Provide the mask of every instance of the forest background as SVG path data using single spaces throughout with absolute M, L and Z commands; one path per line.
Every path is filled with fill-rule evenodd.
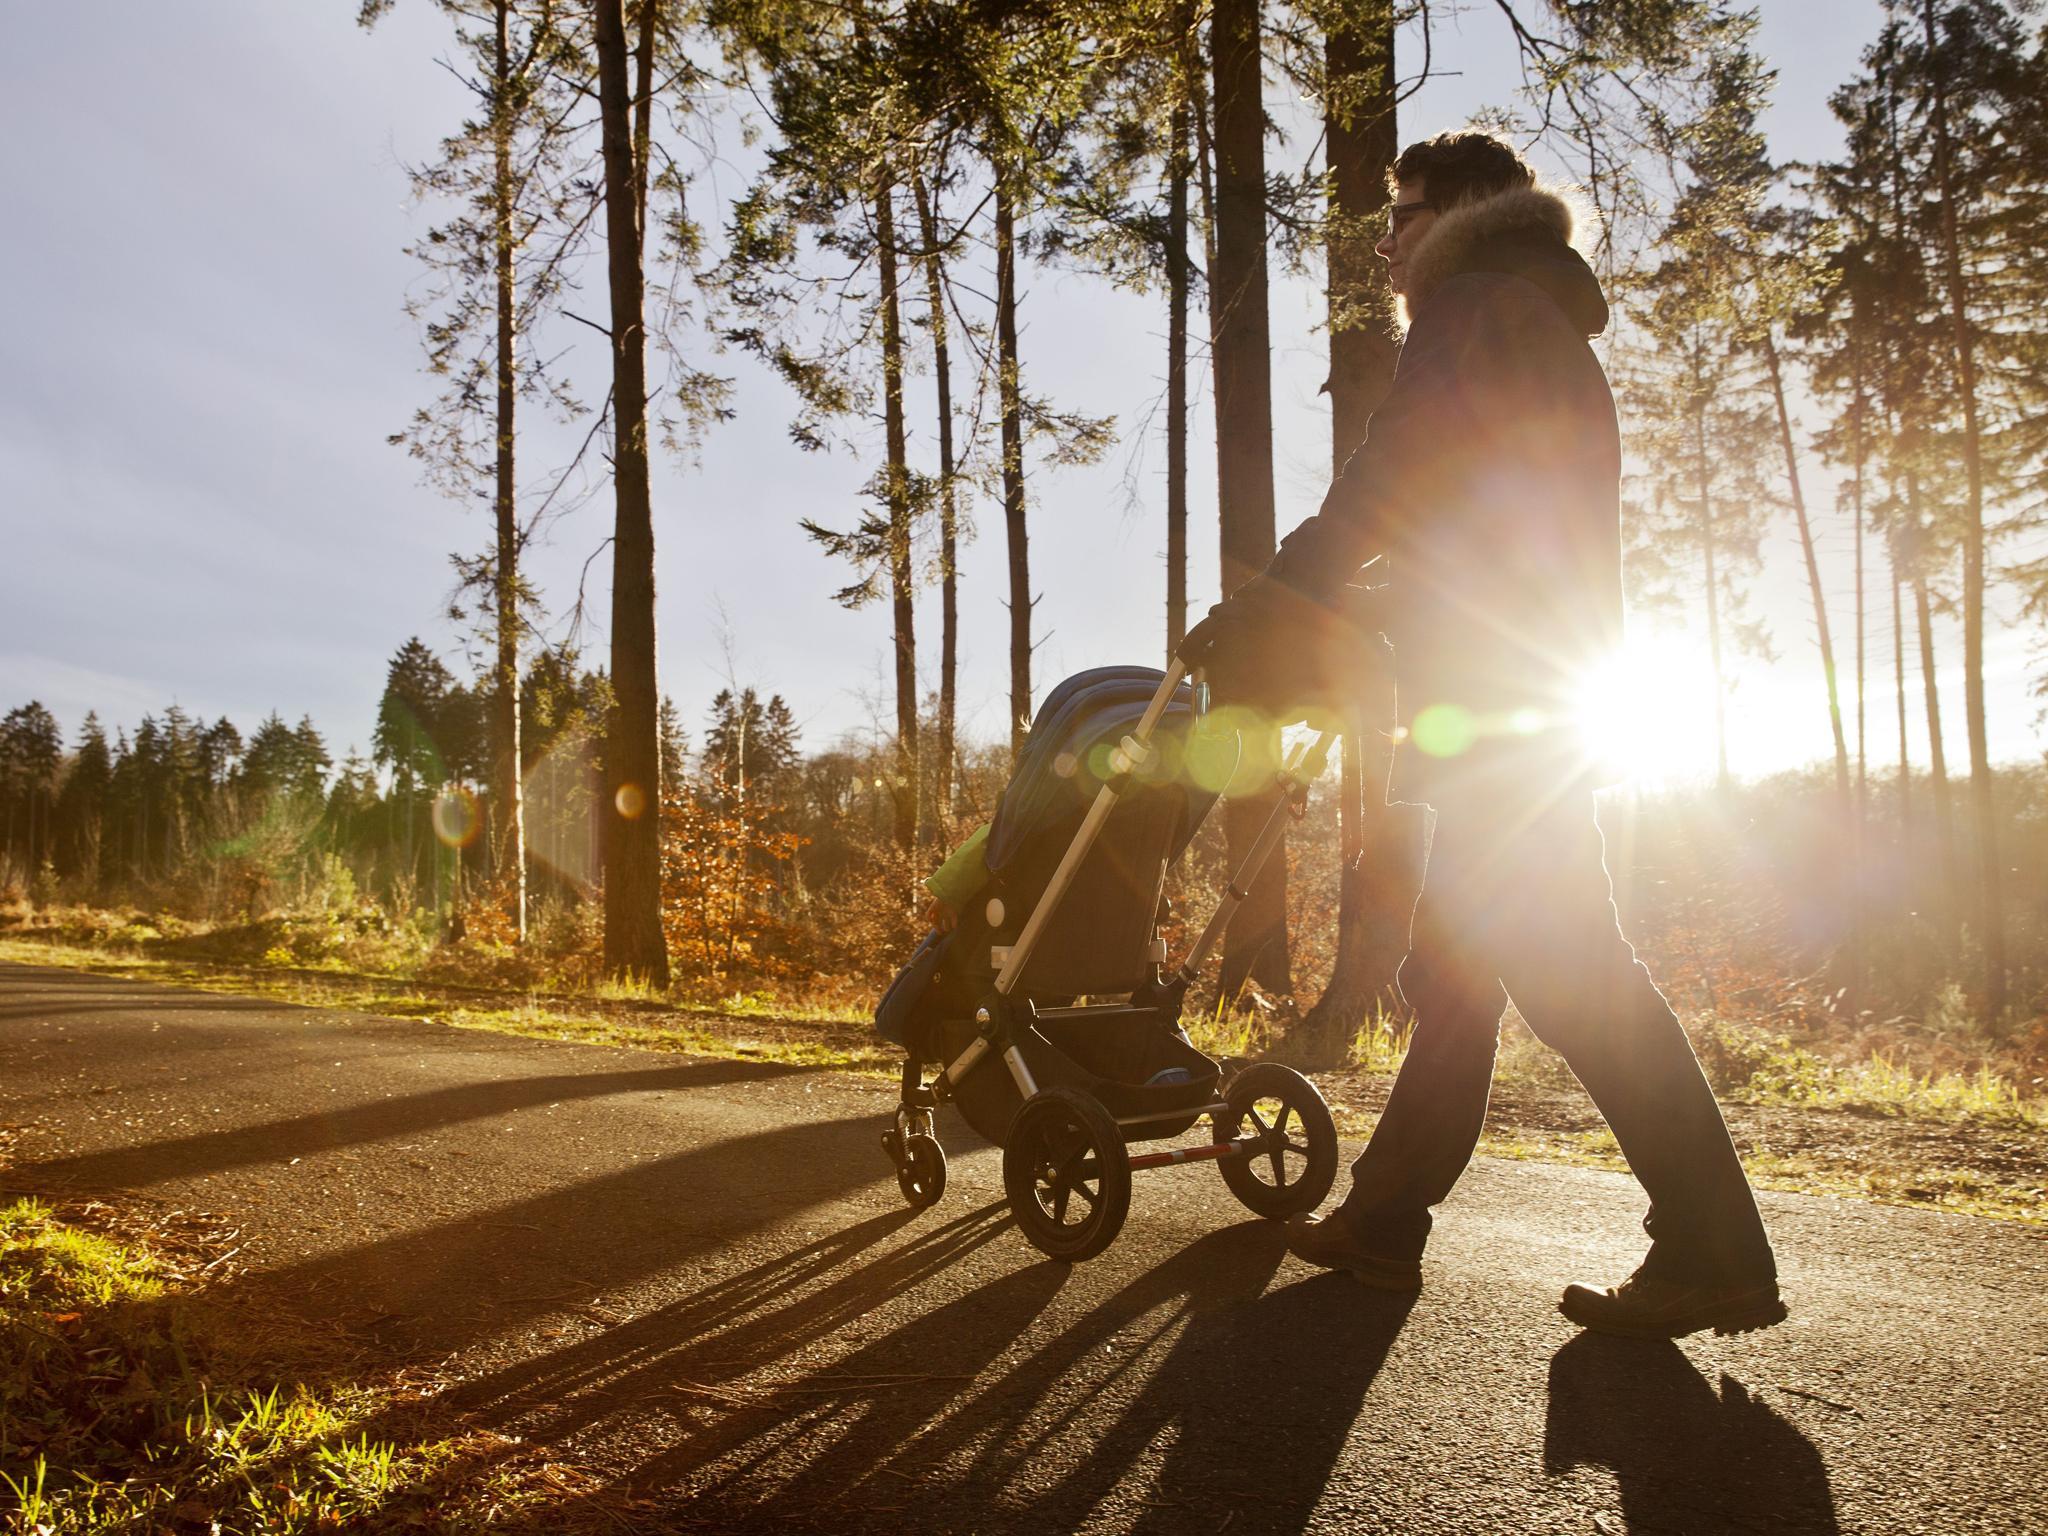
M 0 898 L 17 928 L 108 945 L 571 990 L 625 974 L 690 997 L 858 1009 L 921 931 L 918 877 L 993 807 L 1035 698 L 1082 665 L 1161 658 L 1180 627 L 1311 507 L 1391 367 L 1387 294 L 1370 257 L 1392 147 L 1468 118 L 1507 133 L 1594 207 L 1618 318 L 1603 345 L 1632 439 L 1627 535 L 1640 669 L 1606 684 L 1637 778 L 1604 804 L 1626 923 L 1694 1025 L 1791 1033 L 1806 1050 L 1980 1067 L 2036 1098 L 2043 1069 L 2042 772 L 2031 659 L 2039 632 L 2047 61 L 2031 7 L 1967 3 L 1752 10 L 1716 3 L 1605 6 L 734 6 L 429 3 L 364 6 L 361 36 L 285 36 L 274 17 L 227 27 L 207 66 L 256 85 L 209 108 L 186 80 L 138 82 L 137 108 L 202 124 L 184 176 L 74 176 L 17 142 L 5 172 L 53 235 L 19 289 L 63 293 L 9 387 L 6 681 L 23 701 L 0 728 Z M 1386 931 L 1411 890 L 1421 831 L 1360 791 L 1379 763 L 1368 719 L 1346 776 L 1322 786 L 1204 1011 L 1250 1005 L 1258 1043 L 1328 1063 L 1399 1037 Z M 308 247 L 333 170 L 243 121 L 290 121 L 293 45 L 313 50 L 323 113 L 367 117 L 406 230 L 362 267 Z M 235 235 L 186 267 L 136 238 L 79 240 L 66 185 L 146 231 L 189 203 Z M 1243 828 L 1213 827 L 1178 880 L 1181 913 L 1216 890 Z M 314 289 L 358 296 L 349 324 L 394 346 L 300 330 Z M 1778 42 L 1839 53 L 1833 74 L 1771 72 Z M 138 163 L 113 117 L 85 124 L 83 154 Z M 186 47 L 170 18 L 142 15 L 120 51 Z M 167 317 L 196 311 L 222 339 L 200 347 Z M 88 346 L 60 314 L 101 295 Z M 1374 883 L 1339 876 L 1360 849 L 1390 874 Z M 656 670 L 656 532 L 668 642 Z M 70 648 L 81 613 L 113 637 Z

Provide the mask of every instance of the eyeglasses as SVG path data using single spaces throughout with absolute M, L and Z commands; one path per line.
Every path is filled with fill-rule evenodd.
M 1398 235 L 1404 224 L 1425 210 L 1434 210 L 1434 203 L 1426 199 L 1405 203 L 1393 203 L 1389 205 L 1388 229 L 1391 234 Z

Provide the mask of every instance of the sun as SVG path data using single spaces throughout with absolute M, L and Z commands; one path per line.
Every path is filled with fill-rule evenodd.
M 1716 762 L 1715 679 L 1710 659 L 1703 647 L 1678 634 L 1646 630 L 1632 637 L 1623 650 L 1586 672 L 1575 689 L 1570 712 L 1586 757 L 1607 774 L 1647 785 L 1713 776 Z

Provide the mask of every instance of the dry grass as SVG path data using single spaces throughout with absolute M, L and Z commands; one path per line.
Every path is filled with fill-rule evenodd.
M 234 1233 L 189 1212 L 17 1198 L 0 1205 L 0 1506 L 13 1529 L 49 1536 L 190 1530 L 286 1536 L 372 1527 L 455 1533 L 491 1525 L 524 1530 L 588 1530 L 616 1519 L 591 1505 L 536 1453 L 442 1410 L 440 1382 L 418 1371 L 353 1372 L 346 1342 L 268 1313 L 252 1316 L 211 1289 L 233 1273 Z

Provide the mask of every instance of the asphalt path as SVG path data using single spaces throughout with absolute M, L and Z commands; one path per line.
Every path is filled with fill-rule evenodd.
M 489 1426 L 548 1447 L 680 1529 L 1067 1532 L 2041 1531 L 2048 1528 L 2048 1239 L 2040 1228 L 1819 1198 L 1765 1195 L 1793 1318 L 1764 1334 L 1649 1344 L 1580 1335 L 1554 1311 L 1567 1280 L 1621 1278 L 1640 1255 L 1640 1194 L 1625 1176 L 1481 1159 L 1442 1211 L 1419 1298 L 1388 1297 L 1301 1264 L 1200 1165 L 1138 1175 L 1129 1225 L 1105 1255 L 1075 1267 L 1043 1260 L 1012 1226 L 1002 1201 L 999 1154 L 947 1115 L 951 1187 L 934 1210 L 909 1212 L 878 1144 L 894 1090 L 844 1073 L 552 1043 L 194 992 L 51 969 L 0 966 L 0 1124 L 18 1128 L 6 1188 L 143 1198 L 226 1215 L 242 1226 L 254 1299 L 344 1327 L 386 1356 L 435 1364 L 456 1379 L 451 1400 Z

